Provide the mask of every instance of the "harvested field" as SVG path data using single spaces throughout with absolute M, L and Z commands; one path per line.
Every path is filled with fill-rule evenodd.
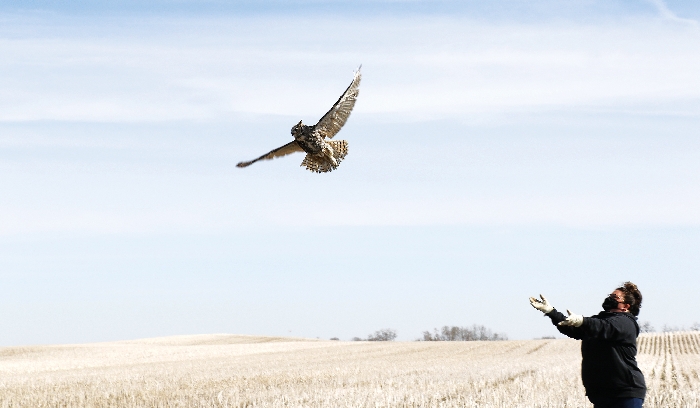
M 91 344 L 0 348 L 0 407 L 246 407 L 250 406 L 359 407 L 590 407 L 580 383 L 579 369 L 580 365 L 579 342 L 566 339 L 487 342 L 346 342 L 285 338 L 227 335 L 202 335 Z M 645 407 L 700 407 L 700 335 L 696 332 L 641 335 L 639 342 L 639 361 L 647 379 L 649 392 Z

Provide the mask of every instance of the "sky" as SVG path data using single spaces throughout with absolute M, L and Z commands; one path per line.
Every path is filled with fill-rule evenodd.
M 624 281 L 637 282 L 645 298 L 639 320 L 655 327 L 687 328 L 699 321 L 700 215 L 700 4 L 680 0 L 468 1 L 161 1 L 7 1 L 0 8 L 0 233 L 0 346 L 96 342 L 187 334 L 225 333 L 349 339 L 392 327 L 403 341 L 415 340 L 434 327 L 483 325 L 512 339 L 528 339 L 559 334 L 526 300 L 542 292 L 558 309 L 596 315 L 605 296 Z M 300 120 L 314 124 L 346 88 L 360 64 L 363 76 L 356 108 L 337 138 L 349 141 L 349 155 L 335 172 L 317 175 L 300 167 L 302 153 L 237 169 L 234 165 L 292 141 L 288 130 Z

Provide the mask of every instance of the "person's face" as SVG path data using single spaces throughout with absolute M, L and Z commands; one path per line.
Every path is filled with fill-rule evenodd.
M 619 290 L 614 290 L 610 295 L 610 297 L 615 298 L 618 302 L 617 308 L 610 311 L 623 312 L 627 312 L 630 306 L 629 304 L 624 303 L 624 294 L 623 292 Z

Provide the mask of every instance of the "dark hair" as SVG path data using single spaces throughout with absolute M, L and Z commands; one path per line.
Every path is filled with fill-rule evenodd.
M 633 314 L 634 316 L 638 316 L 639 314 L 642 302 L 642 295 L 637 286 L 633 283 L 628 281 L 623 283 L 622 286 L 615 289 L 623 292 L 624 302 L 630 305 L 629 312 Z

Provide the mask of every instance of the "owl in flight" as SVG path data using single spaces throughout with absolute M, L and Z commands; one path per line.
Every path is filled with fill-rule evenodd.
M 304 125 L 301 120 L 291 130 L 293 141 L 266 154 L 253 160 L 237 163 L 237 167 L 246 167 L 260 160 L 267 160 L 288 155 L 295 152 L 306 152 L 306 156 L 301 164 L 311 171 L 319 173 L 324 172 L 329 172 L 337 168 L 347 154 L 347 140 L 331 140 L 340 130 L 346 122 L 354 106 L 359 93 L 359 87 L 361 79 L 360 66 L 354 74 L 352 82 L 329 111 L 320 119 L 316 125 L 310 126 Z

